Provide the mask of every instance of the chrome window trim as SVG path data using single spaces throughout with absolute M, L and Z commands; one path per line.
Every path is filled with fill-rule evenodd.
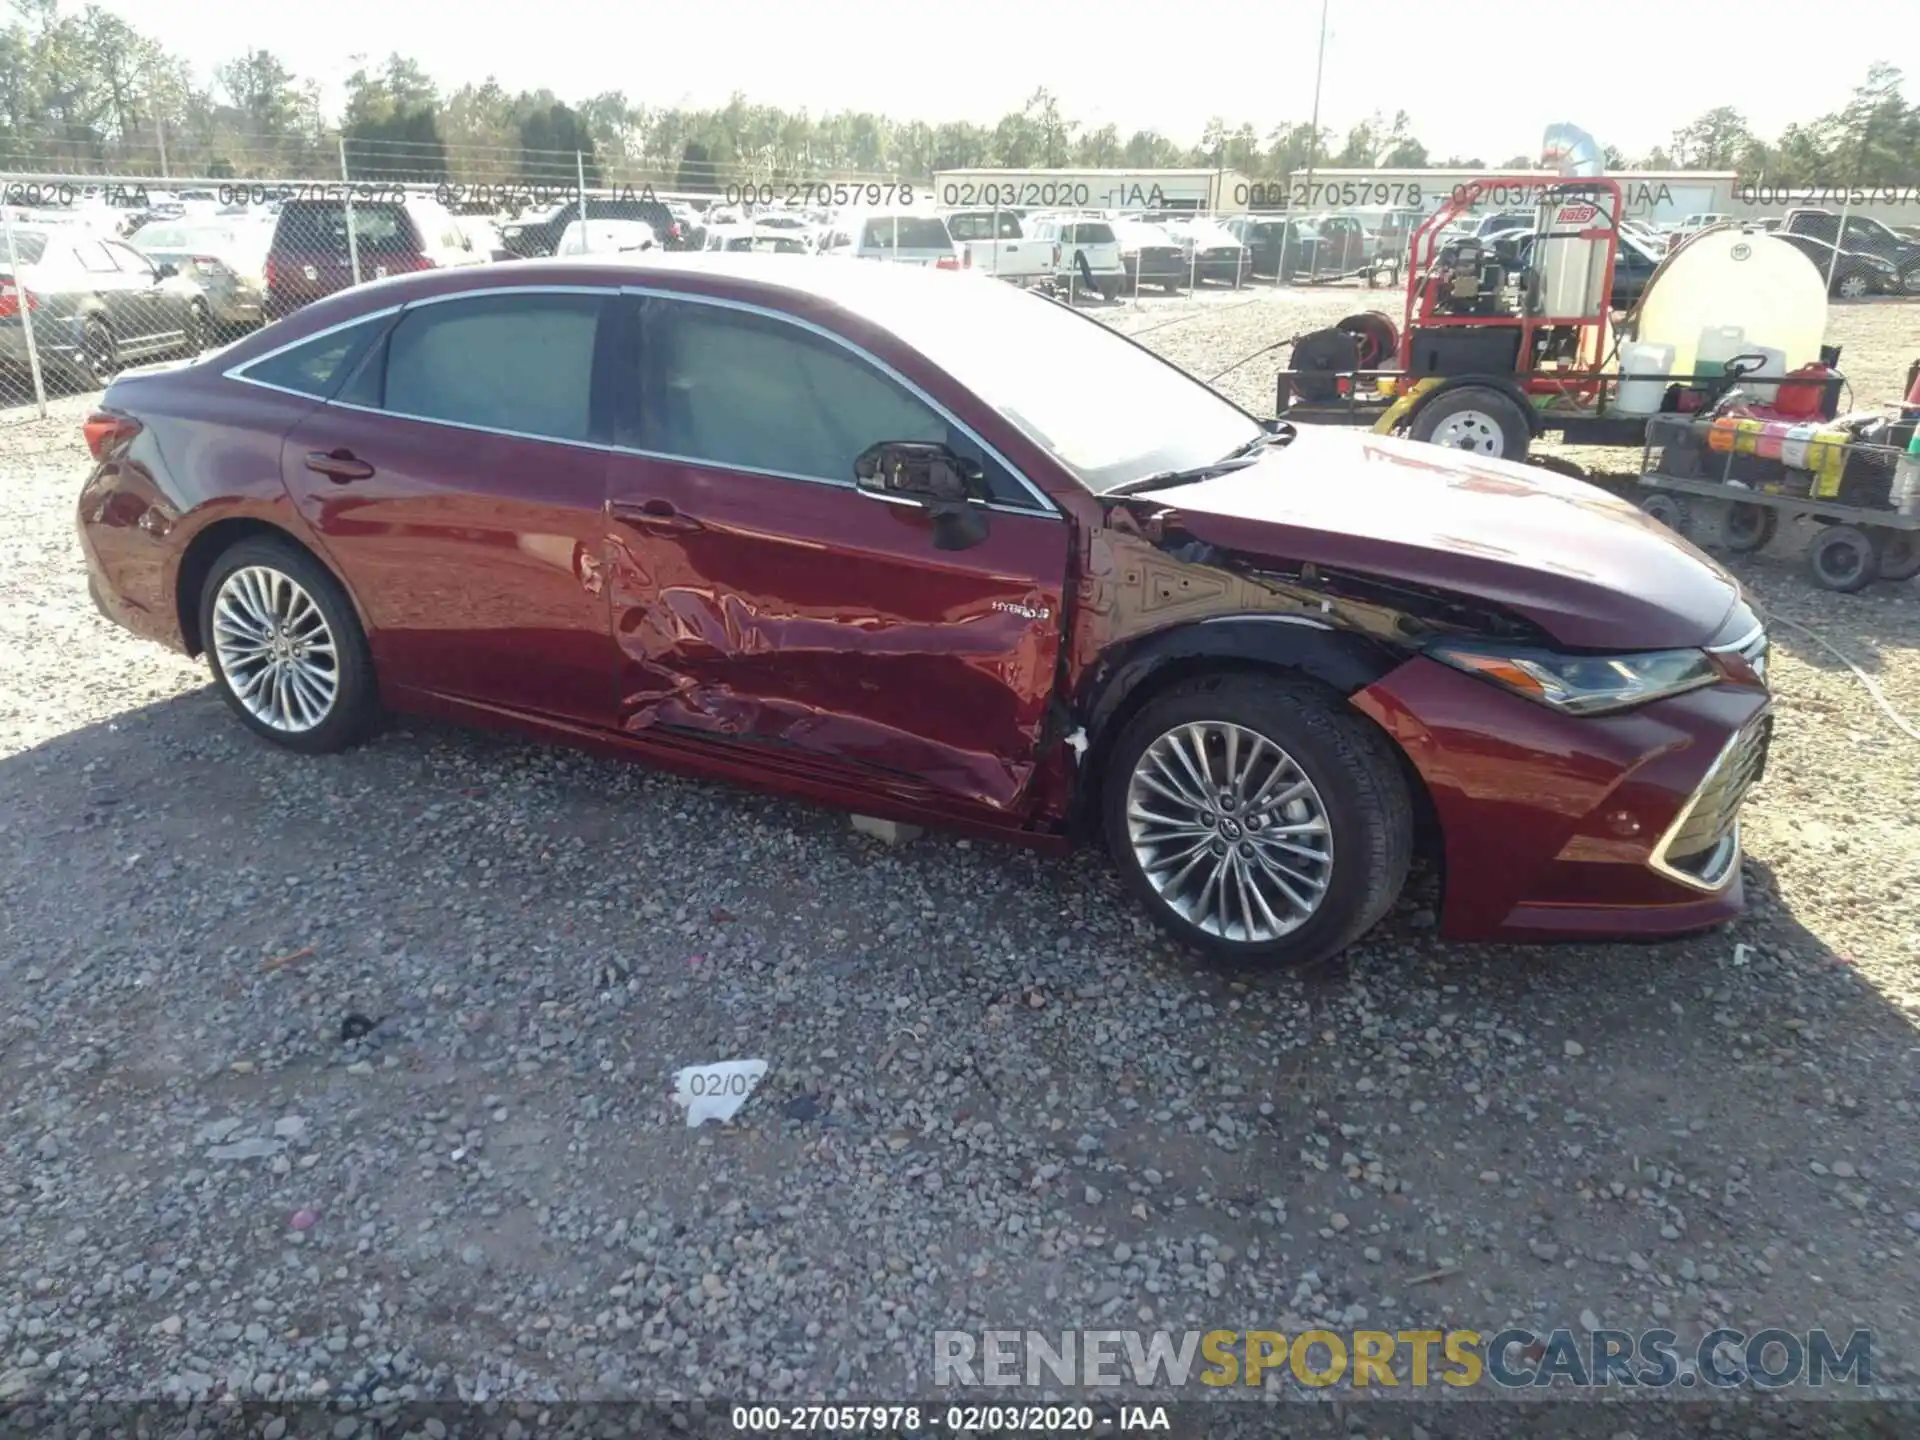
M 1738 730 L 1725 744 L 1686 802 L 1654 847 L 1647 860 L 1648 867 L 1664 877 L 1701 893 L 1715 894 L 1725 890 L 1738 873 L 1742 854 L 1740 820 L 1736 819 L 1726 839 L 1727 854 L 1714 879 L 1693 875 L 1667 863 L 1667 852 L 1698 806 L 1702 797 L 1746 740 L 1750 729 L 1762 722 L 1768 712 L 1763 711 Z
M 860 493 L 852 478 L 821 477 L 607 443 L 565 439 L 325 399 L 252 378 L 244 372 L 299 347 L 368 322 L 388 318 L 405 311 L 458 300 L 517 294 L 565 294 L 657 296 L 751 313 L 819 335 L 858 356 L 897 383 L 964 434 L 1009 473 L 1036 502 L 1037 507 L 991 501 L 982 508 L 1001 513 L 1033 517 L 1065 519 L 1058 506 L 994 445 L 914 382 L 859 345 L 813 322 L 754 303 L 653 286 L 619 285 L 533 284 L 465 289 L 416 299 L 368 312 L 317 331 L 222 371 L 226 378 L 345 410 L 479 433 L 742 474 L 835 487 Z
M 974 429 L 921 387 L 879 357 L 849 339 L 811 321 L 754 303 L 658 286 L 659 285 L 622 285 L 622 293 L 695 303 L 752 314 L 801 329 L 836 344 L 872 366 L 899 385 L 964 434 L 1011 475 L 1035 502 L 1035 507 L 995 502 L 986 507 L 1001 512 L 1064 518 L 1057 505 L 1024 472 Z M 676 459 L 713 468 L 740 470 L 744 468 L 691 457 L 666 456 L 639 450 L 631 452 L 663 459 Z M 850 489 L 858 488 L 850 478 L 796 477 Z
M 371 321 L 387 319 L 406 308 L 404 304 L 398 304 L 362 314 L 289 342 L 222 371 L 222 377 L 272 391 L 322 403 L 332 403 L 309 392 L 294 390 L 251 377 L 246 372 L 256 366 L 326 337 Z

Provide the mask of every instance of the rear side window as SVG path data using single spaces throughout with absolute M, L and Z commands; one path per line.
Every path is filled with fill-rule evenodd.
M 1066 238 L 1069 244 L 1105 244 L 1114 243 L 1115 237 L 1111 226 L 1105 223 L 1080 223 L 1068 227 Z
M 903 250 L 952 249 L 952 239 L 944 222 L 936 218 L 903 216 L 868 220 L 864 230 L 863 246 Z
M 349 251 L 347 214 L 349 207 L 342 201 L 296 200 L 283 204 L 275 232 L 274 249 L 284 253 L 318 253 L 346 255 Z M 361 254 L 413 255 L 420 252 L 421 241 L 402 204 L 392 202 L 356 202 L 351 206 L 353 242 Z
M 989 213 L 966 214 L 949 217 L 946 223 L 952 238 L 957 241 L 979 241 L 993 239 L 1024 239 L 1019 218 L 1009 213 L 1001 212 L 996 215 Z
M 5 262 L 16 256 L 20 264 L 39 263 L 45 252 L 46 239 L 45 234 L 15 229 L 11 236 L 12 256 L 5 252 L 6 241 L 0 238 L 0 262 Z
M 392 316 L 381 316 L 326 333 L 253 363 L 239 372 L 244 379 L 321 399 L 329 398 L 388 324 Z
M 567 441 L 590 439 L 593 363 L 603 301 L 599 296 L 566 293 L 475 296 L 423 306 L 403 314 L 388 340 L 383 408 L 395 414 Z

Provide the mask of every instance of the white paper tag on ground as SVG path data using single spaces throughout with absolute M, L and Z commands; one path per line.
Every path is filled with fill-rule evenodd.
M 676 1072 L 673 1103 L 686 1108 L 688 1128 L 697 1128 L 711 1118 L 725 1123 L 736 1115 L 768 1070 L 768 1061 L 755 1059 L 712 1062 L 687 1067 Z

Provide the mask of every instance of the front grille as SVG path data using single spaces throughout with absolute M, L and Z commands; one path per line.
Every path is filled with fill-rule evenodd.
M 1763 778 L 1770 744 L 1772 721 L 1771 714 L 1761 716 L 1740 733 L 1693 796 L 1675 829 L 1668 835 L 1656 856 L 1656 865 L 1700 886 L 1716 889 L 1728 879 L 1738 858 L 1738 820 L 1740 808 L 1752 788 Z

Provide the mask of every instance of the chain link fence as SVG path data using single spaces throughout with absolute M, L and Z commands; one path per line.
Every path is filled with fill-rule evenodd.
M 100 157 L 64 172 L 0 174 L 0 420 L 44 414 L 48 402 L 98 391 L 121 367 L 203 352 L 350 286 L 411 271 L 569 254 L 752 250 L 793 256 L 912 261 L 1044 288 L 1075 305 L 1130 305 L 1286 287 L 1398 288 L 1419 210 L 1313 212 L 1190 202 L 1063 208 L 937 205 L 930 177 L 797 173 L 770 160 L 607 162 L 583 153 L 341 140 L 332 149 L 228 158 L 217 175 L 170 175 L 165 152 Z M 1801 206 L 1763 224 L 1809 255 L 1841 299 L 1920 294 L 1920 235 L 1851 211 L 1844 200 L 1838 209 Z M 1671 237 L 1647 232 L 1639 240 L 1655 264 Z

